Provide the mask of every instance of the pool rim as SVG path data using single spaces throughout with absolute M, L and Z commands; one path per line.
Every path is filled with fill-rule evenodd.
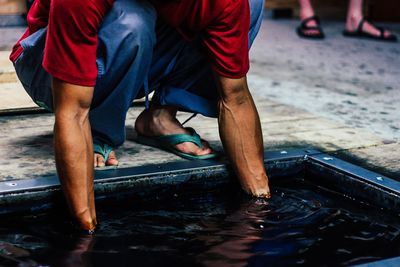
M 328 186 L 339 192 L 366 202 L 372 203 L 379 208 L 385 209 L 400 215 L 400 182 L 380 174 L 350 163 L 318 150 L 307 148 L 271 151 L 264 151 L 264 162 L 271 180 L 281 177 L 301 174 L 312 182 L 324 186 Z M 213 160 L 180 161 L 161 164 L 153 164 L 144 166 L 112 169 L 95 172 L 95 183 L 96 199 L 106 198 L 110 195 L 118 193 L 122 190 L 126 192 L 137 191 L 145 188 L 165 186 L 179 186 L 189 184 L 209 184 L 215 186 L 231 182 L 232 171 L 224 160 Z M 28 179 L 0 181 L 0 216 L 14 213 L 33 212 L 41 212 L 50 208 L 55 200 L 61 196 L 60 184 L 56 175 Z M 400 266 L 400 256 L 364 264 L 358 266 L 381 266 L 386 263 L 392 266 Z

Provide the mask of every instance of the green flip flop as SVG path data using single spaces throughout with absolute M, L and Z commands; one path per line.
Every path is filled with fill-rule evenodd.
M 104 159 L 105 163 L 108 159 L 110 154 L 114 149 L 114 148 L 106 144 L 101 145 L 97 144 L 93 144 L 93 147 L 94 153 L 101 155 Z M 94 168 L 97 170 L 101 170 L 116 169 L 117 167 L 117 165 L 112 165 L 114 166 L 108 166 L 98 167 Z
M 199 136 L 193 128 L 187 127 L 185 129 L 191 133 L 189 134 L 178 134 L 158 136 L 151 137 L 145 136 L 138 134 L 136 141 L 141 144 L 150 146 L 162 149 L 173 153 L 183 158 L 192 160 L 196 160 L 200 159 L 203 160 L 215 158 L 219 155 L 215 153 L 204 155 L 194 155 L 180 151 L 175 148 L 175 145 L 180 144 L 185 142 L 189 142 L 193 143 L 200 148 L 204 147 Z

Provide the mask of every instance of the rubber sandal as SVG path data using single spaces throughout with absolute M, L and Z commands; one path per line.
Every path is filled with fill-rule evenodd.
M 203 160 L 210 159 L 218 157 L 218 154 L 214 153 L 209 154 L 205 155 L 194 155 L 187 153 L 182 152 L 175 148 L 175 145 L 180 144 L 186 142 L 191 142 L 198 146 L 199 148 L 203 148 L 202 142 L 200 137 L 193 128 L 188 127 L 184 128 L 191 133 L 189 134 L 179 134 L 167 135 L 151 137 L 145 136 L 138 134 L 136 141 L 141 144 L 150 146 L 162 149 L 173 153 L 183 158 L 192 160 L 196 160 L 200 159 Z
M 346 37 L 359 38 L 363 38 L 375 40 L 379 41 L 396 42 L 397 42 L 397 38 L 395 35 L 391 34 L 389 36 L 385 37 L 384 32 L 385 30 L 381 27 L 376 26 L 364 18 L 362 18 L 356 30 L 357 31 L 350 31 L 344 30 L 342 34 Z M 363 31 L 363 27 L 366 22 L 370 23 L 371 24 L 380 31 L 379 37 L 370 33 Z
M 311 16 L 301 21 L 301 23 L 297 28 L 297 33 L 300 37 L 304 38 L 313 39 L 323 39 L 326 37 L 325 36 L 322 29 L 320 25 L 320 20 L 318 16 Z M 306 31 L 308 30 L 315 30 L 319 31 L 319 34 L 307 34 Z M 317 26 L 307 26 L 307 23 L 311 21 L 315 21 Z
M 108 159 L 110 154 L 114 149 L 114 148 L 106 144 L 101 145 L 97 144 L 93 144 L 94 153 L 101 155 L 104 159 L 104 161 L 105 163 Z M 115 169 L 119 166 L 117 165 L 113 165 L 111 166 L 95 167 L 95 170 L 104 170 Z

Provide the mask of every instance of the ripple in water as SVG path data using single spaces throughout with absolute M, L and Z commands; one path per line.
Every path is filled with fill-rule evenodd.
M 73 238 L 55 229 L 54 225 L 60 224 L 59 219 L 44 216 L 0 223 L 0 265 L 24 264 L 58 266 L 226 266 L 332 266 L 357 264 L 400 255 L 400 220 L 395 216 L 373 208 L 365 206 L 340 196 L 306 184 L 298 178 L 281 182 L 274 186 L 273 198 L 269 200 L 250 199 L 236 192 L 197 192 L 196 195 L 180 194 L 161 201 L 128 201 L 98 205 L 98 216 L 101 221 L 101 229 L 94 238 Z

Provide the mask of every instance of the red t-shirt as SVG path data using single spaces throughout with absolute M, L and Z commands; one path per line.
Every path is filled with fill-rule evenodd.
M 167 23 L 174 27 L 187 39 L 191 39 L 196 36 L 200 36 L 201 41 L 206 49 L 214 69 L 219 75 L 230 78 L 240 78 L 246 75 L 249 69 L 249 55 L 248 50 L 249 44 L 248 35 L 250 24 L 250 10 L 248 0 L 184 0 L 167 3 L 163 3 L 163 0 L 152 0 L 160 17 Z
M 96 61 L 97 31 L 103 17 L 112 4 L 113 0 L 91 0 L 84 7 L 79 0 L 69 0 L 72 8 L 67 11 L 53 6 L 51 0 L 36 0 L 28 15 L 28 29 L 14 47 L 10 58 L 14 63 L 23 50 L 19 42 L 41 28 L 48 26 L 49 30 L 47 37 L 43 65 L 50 74 L 59 79 L 70 83 L 85 86 L 94 86 L 97 75 Z M 246 75 L 249 68 L 248 43 L 248 34 L 250 22 L 250 14 L 248 0 L 183 0 L 164 4 L 162 0 L 153 0 L 160 17 L 167 23 L 176 28 L 187 40 L 199 36 L 208 54 L 214 69 L 219 75 L 230 78 L 240 78 Z
M 20 42 L 40 29 L 47 26 L 46 44 L 44 49 L 43 66 L 49 74 L 58 79 L 69 83 L 84 86 L 95 86 L 97 75 L 96 55 L 98 43 L 98 31 L 105 15 L 109 11 L 113 4 L 113 0 L 71 0 L 63 1 L 41 0 L 36 0 L 33 4 L 27 16 L 28 27 L 25 33 L 13 48 L 10 58 L 14 63 L 24 50 Z

